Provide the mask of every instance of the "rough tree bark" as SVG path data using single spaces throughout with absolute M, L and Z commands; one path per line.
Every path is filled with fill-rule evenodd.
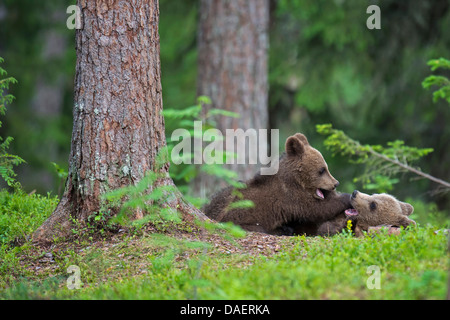
M 205 112 L 211 108 L 217 108 L 237 112 L 242 116 L 238 119 L 220 116 L 215 119 L 218 124 L 218 129 L 225 135 L 225 129 L 264 129 L 268 127 L 268 67 L 267 62 L 269 15 L 269 0 L 200 0 L 200 19 L 198 29 L 198 94 L 209 96 L 212 100 L 212 105 L 205 107 Z M 195 193 L 205 196 L 223 185 L 212 176 L 202 175 L 192 183 L 196 188 Z M 254 166 L 244 165 L 232 165 L 226 167 L 239 173 L 239 178 L 244 180 L 253 176 L 256 170 Z
M 68 235 L 71 225 L 71 217 L 83 222 L 93 213 L 100 210 L 100 196 L 109 191 L 139 182 L 148 170 L 156 171 L 156 156 L 166 145 L 162 112 L 162 99 L 160 53 L 158 28 L 159 16 L 158 0 L 111 1 L 101 0 L 79 0 L 78 4 L 82 11 L 83 29 L 76 31 L 76 45 L 77 55 L 74 102 L 72 143 L 69 161 L 69 175 L 63 196 L 56 209 L 47 221 L 35 231 L 33 238 L 37 242 L 50 242 L 56 237 Z M 178 192 L 168 205 L 185 213 L 190 212 L 201 218 L 206 216 L 184 201 Z M 160 170 L 165 176 L 154 185 L 174 185 L 168 175 L 169 163 L 167 162 Z

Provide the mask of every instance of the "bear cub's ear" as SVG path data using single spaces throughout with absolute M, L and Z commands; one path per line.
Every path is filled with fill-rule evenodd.
M 288 155 L 295 156 L 301 156 L 305 151 L 305 146 L 309 144 L 305 136 L 302 134 L 297 133 L 296 135 L 290 137 L 286 140 L 286 144 L 285 148 Z
M 414 208 L 411 204 L 403 202 L 400 202 L 401 210 L 402 208 L 402 213 L 407 216 L 408 216 L 412 214 L 414 210 Z
M 296 133 L 294 136 L 298 138 L 304 145 L 309 145 L 309 143 L 305 135 L 300 133 Z

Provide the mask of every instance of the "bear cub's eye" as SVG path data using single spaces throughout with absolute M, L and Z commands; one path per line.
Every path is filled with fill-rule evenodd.
M 326 167 L 325 169 L 324 167 L 319 170 L 319 175 L 323 175 L 325 173 L 326 169 Z
M 370 205 L 370 209 L 371 211 L 375 210 L 377 206 L 375 202 L 371 202 Z

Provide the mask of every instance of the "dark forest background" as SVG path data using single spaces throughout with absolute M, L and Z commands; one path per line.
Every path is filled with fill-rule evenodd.
M 323 137 L 316 133 L 315 124 L 329 123 L 364 144 L 384 144 L 388 141 L 402 140 L 408 145 L 420 148 L 433 148 L 434 152 L 424 158 L 417 164 L 423 171 L 447 181 L 450 181 L 450 109 L 446 101 L 433 102 L 431 91 L 424 90 L 421 83 L 431 73 L 427 61 L 438 57 L 450 58 L 450 2 L 445 0 L 415 1 L 272 0 L 270 5 L 269 56 L 269 127 L 280 129 L 281 141 L 297 132 L 305 133 L 313 146 L 323 152 L 333 175 L 341 181 L 340 191 L 348 192 L 361 187 L 353 183 L 353 177 L 359 174 L 361 168 L 338 156 L 332 157 L 322 145 Z M 66 8 L 75 2 L 64 0 L 53 1 L 1 0 L 0 5 L 0 56 L 6 60 L 2 67 L 18 80 L 18 84 L 12 86 L 10 92 L 17 98 L 9 107 L 1 129 L 0 136 L 15 137 L 9 152 L 18 155 L 27 161 L 16 169 L 18 180 L 27 192 L 58 193 L 61 183 L 52 162 L 66 169 L 72 128 L 73 86 L 75 69 L 74 30 L 68 30 Z M 199 14 L 199 5 L 197 0 L 160 0 L 160 32 L 163 94 L 164 108 L 182 109 L 196 104 L 197 55 L 197 26 Z M 449 196 L 432 194 L 433 186 L 428 180 L 413 180 L 405 174 L 390 192 L 402 199 L 411 197 L 424 203 L 436 203 L 442 211 L 449 211 Z M 381 9 L 381 30 L 369 30 L 366 26 L 367 15 L 366 10 L 369 4 L 378 4 Z M 166 122 L 166 134 L 169 138 L 177 124 Z

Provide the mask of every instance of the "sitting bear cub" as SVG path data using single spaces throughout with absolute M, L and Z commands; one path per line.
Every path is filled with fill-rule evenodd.
M 352 229 L 357 236 L 362 236 L 364 231 L 368 231 L 370 227 L 374 227 L 382 225 L 387 226 L 406 227 L 416 222 L 408 218 L 414 210 L 413 206 L 407 203 L 399 201 L 393 196 L 386 194 L 378 194 L 368 195 L 355 190 L 351 196 L 351 203 L 354 208 L 345 210 L 342 214 L 331 220 L 320 224 L 311 225 L 307 225 L 299 223 L 293 223 L 286 228 L 291 228 L 294 234 L 319 235 L 325 236 L 328 235 L 333 235 L 340 232 L 347 227 L 347 221 L 352 220 Z
M 263 176 L 258 174 L 253 178 L 245 182 L 246 188 L 238 190 L 242 196 L 238 196 L 232 187 L 225 188 L 214 195 L 210 204 L 206 205 L 203 210 L 210 218 L 220 222 L 230 221 L 249 231 L 254 231 L 280 235 L 289 233 L 285 227 L 290 221 L 295 221 L 301 224 L 316 224 L 331 220 L 347 209 L 352 207 L 350 203 L 350 195 L 337 193 L 334 189 L 340 184 L 330 173 L 327 165 L 321 153 L 310 145 L 307 139 L 303 134 L 297 133 L 286 140 L 285 148 L 286 152 L 279 158 L 279 169 L 276 174 Z M 250 208 L 229 208 L 230 203 L 241 200 L 251 200 L 255 205 Z

